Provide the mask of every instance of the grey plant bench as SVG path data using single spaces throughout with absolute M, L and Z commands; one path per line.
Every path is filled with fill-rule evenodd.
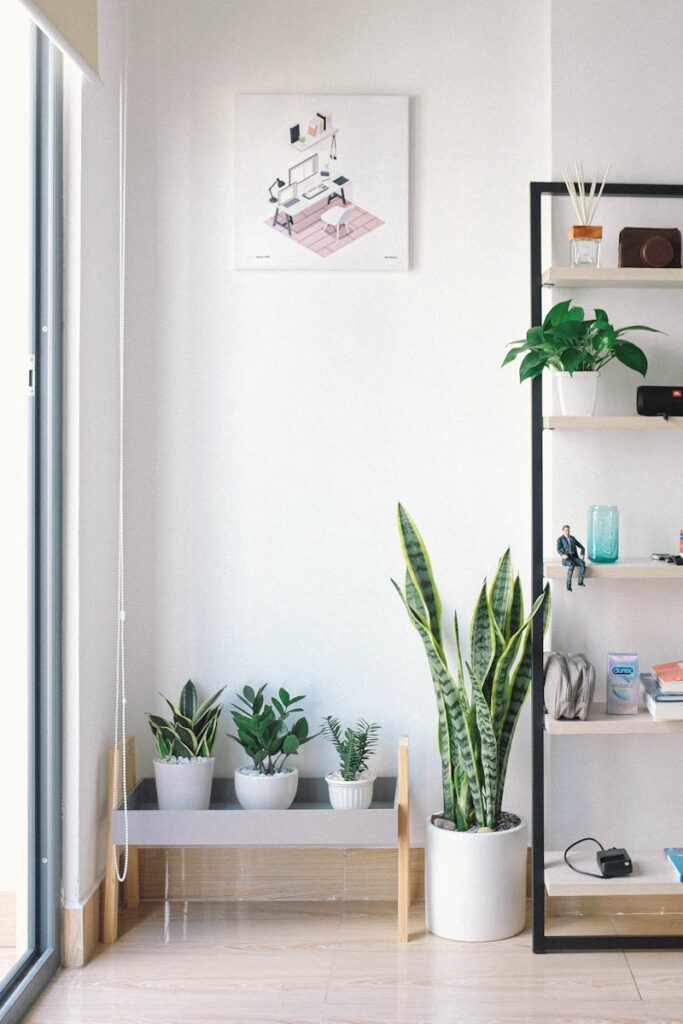
M 236 801 L 233 779 L 217 778 L 213 781 L 210 809 L 201 811 L 159 811 L 154 779 L 145 778 L 136 783 L 134 739 L 127 736 L 129 852 L 128 875 L 124 884 L 127 907 L 134 908 L 139 905 L 139 879 L 138 848 L 261 846 L 384 848 L 398 845 L 398 941 L 408 941 L 409 886 L 408 785 L 408 737 L 403 735 L 399 742 L 397 776 L 376 778 L 372 806 L 366 810 L 337 811 L 330 808 L 326 781 L 322 778 L 300 778 L 297 797 L 289 810 L 244 810 Z M 104 895 L 104 942 L 114 943 L 118 936 L 119 886 L 116 869 L 125 839 L 123 806 L 120 801 L 114 809 L 114 753 L 110 752 L 109 789 L 110 827 Z

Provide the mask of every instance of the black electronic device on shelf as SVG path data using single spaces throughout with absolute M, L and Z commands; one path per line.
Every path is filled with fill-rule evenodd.
M 598 851 L 596 855 L 598 867 L 603 877 L 607 878 L 622 877 L 631 874 L 633 870 L 632 862 L 626 849 L 613 847 L 605 850 Z
M 637 399 L 636 406 L 638 415 L 646 416 L 683 417 L 683 384 L 659 386 L 642 385 L 637 388 Z
M 564 860 L 567 866 L 576 873 L 590 877 L 610 879 L 620 877 L 624 877 L 633 873 L 633 863 L 626 849 L 613 847 L 605 849 L 599 841 L 593 837 L 585 837 L 570 844 L 564 851 Z M 599 848 L 596 854 L 596 860 L 599 873 L 586 870 L 578 867 L 570 861 L 569 854 L 574 848 L 586 842 L 595 843 Z

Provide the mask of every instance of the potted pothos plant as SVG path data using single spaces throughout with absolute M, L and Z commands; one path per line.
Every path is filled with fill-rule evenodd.
M 156 742 L 158 755 L 154 760 L 154 768 L 158 802 L 160 810 L 205 809 L 209 808 L 214 766 L 213 750 L 215 746 L 218 722 L 222 708 L 217 702 L 225 687 L 201 703 L 195 684 L 189 679 L 182 688 L 177 705 L 165 697 L 172 714 L 170 719 L 148 712 L 147 717 Z
M 398 526 L 406 568 L 404 589 L 393 581 L 425 649 L 437 701 L 439 745 L 442 763 L 443 809 L 429 817 L 426 824 L 425 863 L 427 927 L 437 935 L 464 941 L 486 941 L 513 936 L 525 926 L 527 827 L 520 815 L 503 810 L 503 795 L 512 742 L 532 676 L 531 622 L 540 613 L 546 629 L 550 610 L 550 592 L 547 586 L 526 615 L 520 578 L 514 573 L 509 549 L 502 555 L 490 586 L 485 579 L 474 603 L 467 657 L 463 649 L 456 613 L 450 639 L 455 645 L 455 666 L 450 668 L 446 657 L 441 602 L 425 542 L 406 509 L 398 505 Z
M 526 339 L 512 342 L 502 365 L 506 365 L 521 356 L 522 360 L 519 369 L 520 382 L 537 377 L 548 367 L 554 370 L 557 377 L 562 415 L 591 416 L 594 410 L 600 373 L 603 367 L 615 359 L 630 369 L 645 376 L 648 368 L 647 357 L 640 347 L 625 337 L 631 331 L 662 333 L 651 327 L 635 325 L 614 329 L 605 310 L 595 308 L 593 317 L 587 317 L 583 308 L 572 305 L 572 300 L 566 300 L 553 306 L 540 326 L 531 327 L 527 332 Z
M 380 726 L 375 723 L 369 723 L 361 718 L 354 727 L 343 728 L 338 718 L 329 715 L 324 718 L 321 732 L 333 744 L 339 759 L 339 768 L 326 776 L 331 806 L 337 810 L 368 809 L 372 802 L 375 775 L 368 767 L 370 758 L 375 752 Z
M 288 809 L 291 805 L 298 789 L 298 768 L 287 766 L 287 759 L 297 754 L 301 747 L 312 739 L 307 721 L 303 716 L 290 722 L 292 716 L 304 710 L 296 704 L 305 699 L 303 695 L 292 696 L 282 687 L 269 703 L 264 696 L 267 684 L 263 684 L 258 690 L 246 684 L 236 699 L 240 702 L 232 705 L 231 712 L 237 733 L 228 735 L 244 749 L 252 763 L 236 770 L 234 780 L 237 799 L 244 809 Z

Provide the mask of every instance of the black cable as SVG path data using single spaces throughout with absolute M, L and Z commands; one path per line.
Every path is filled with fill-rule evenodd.
M 567 847 L 564 852 L 564 860 L 568 867 L 573 871 L 591 877 L 602 879 L 606 877 L 601 874 L 580 869 L 572 865 L 569 860 L 567 855 L 573 848 L 582 843 L 588 841 L 595 842 L 602 852 L 605 849 L 601 843 L 596 839 L 592 837 L 585 837 L 578 840 Z

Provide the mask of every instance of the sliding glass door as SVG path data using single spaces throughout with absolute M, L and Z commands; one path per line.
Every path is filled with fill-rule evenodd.
M 0 382 L 0 838 L 0 1021 L 18 1020 L 57 963 L 58 860 L 60 592 L 59 569 L 60 483 L 61 215 L 61 120 L 59 78 L 61 61 L 17 1 L 0 4 Z
M 0 848 L 0 975 L 7 975 L 26 954 L 31 944 L 29 921 L 29 722 L 31 711 L 29 664 L 29 467 L 31 410 L 26 388 L 27 360 L 32 334 L 33 113 L 34 33 L 31 22 L 18 3 L 4 5 L 0 14 L 0 197 L 0 309 L 2 336 L 0 350 L 0 478 L 3 487 L 0 503 L 0 650 L 2 654 L 2 741 L 0 745 L 0 821 L 3 827 Z

